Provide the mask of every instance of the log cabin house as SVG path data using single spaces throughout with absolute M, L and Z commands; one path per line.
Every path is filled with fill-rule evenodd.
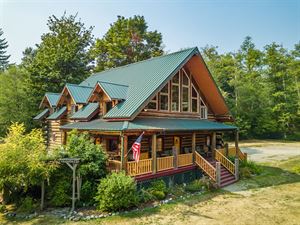
M 231 114 L 198 49 L 190 48 L 181 51 L 93 74 L 79 85 L 73 84 L 66 84 L 61 93 L 46 93 L 40 105 L 43 111 L 33 119 L 41 121 L 46 129 L 47 145 L 49 150 L 53 149 L 65 144 L 68 131 L 75 129 L 89 132 L 96 144 L 100 144 L 109 156 L 109 170 L 124 170 L 138 181 L 143 181 L 159 177 L 169 176 L 197 170 L 207 175 L 220 186 L 224 186 L 238 180 L 238 159 L 235 164 L 228 160 L 227 156 L 235 156 L 245 160 L 246 155 L 242 153 L 238 147 L 238 136 L 237 127 L 223 123 L 233 121 Z M 141 156 L 139 162 L 133 161 L 132 152 L 128 152 L 135 140 L 143 131 L 145 132 L 141 145 Z M 236 138 L 235 147 L 229 148 L 225 146 L 222 137 L 225 132 L 233 132 Z

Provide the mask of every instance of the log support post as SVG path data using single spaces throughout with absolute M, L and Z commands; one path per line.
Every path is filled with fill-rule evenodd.
M 193 164 L 195 162 L 195 158 L 196 144 L 196 134 L 197 133 L 193 132 L 192 137 L 192 148 L 193 160 Z
M 158 135 L 154 134 L 152 136 L 152 151 L 151 156 L 152 154 L 152 172 L 154 175 L 157 171 L 157 136 Z
M 239 135 L 238 130 L 235 130 L 235 158 L 238 158 L 238 151 L 239 147 L 238 145 L 239 139 Z
M 127 159 L 127 155 L 128 141 L 128 136 L 123 134 L 121 136 L 121 169 L 126 170 Z
M 216 132 L 213 132 L 212 135 L 212 143 L 211 141 L 212 155 L 213 159 L 215 159 L 215 155 L 216 143 Z

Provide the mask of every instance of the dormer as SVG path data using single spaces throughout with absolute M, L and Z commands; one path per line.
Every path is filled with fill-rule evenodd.
M 66 84 L 62 91 L 60 96 L 57 102 L 57 107 L 60 108 L 66 107 L 67 115 L 68 119 L 69 118 L 88 103 L 87 100 L 93 89 L 91 87 L 75 85 L 73 84 Z
M 101 117 L 103 116 L 119 103 L 125 100 L 126 100 L 128 87 L 127 85 L 118 84 L 109 82 L 102 81 L 98 81 L 95 86 L 88 100 L 89 102 L 94 103 L 98 103 L 99 105 L 99 114 Z
M 44 110 L 38 114 L 38 115 L 33 118 L 35 120 L 44 120 L 48 115 L 53 113 L 56 109 L 56 105 L 60 95 L 59 93 L 53 93 L 47 92 L 44 96 L 40 104 L 39 108 Z

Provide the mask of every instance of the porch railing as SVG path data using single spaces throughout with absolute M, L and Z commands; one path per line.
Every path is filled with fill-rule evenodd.
M 132 161 L 134 162 L 127 162 L 127 171 L 128 175 L 133 176 L 145 174 L 153 172 L 152 171 L 152 159 L 143 159 L 145 160 L 141 160 L 138 162 Z
M 215 159 L 221 163 L 226 169 L 234 175 L 235 175 L 235 165 L 223 155 L 220 151 L 216 150 L 215 153 L 216 151 L 215 155 Z
M 179 154 L 177 159 L 178 161 L 178 167 L 190 165 L 194 164 L 193 163 L 193 153 L 188 153 L 186 154 Z
M 240 148 L 237 149 L 238 157 L 239 159 L 243 161 L 247 161 L 247 153 L 243 153 L 240 149 Z M 229 157 L 234 157 L 236 153 L 236 149 L 235 147 L 231 147 L 229 148 L 228 149 L 228 153 L 227 153 Z M 224 148 L 222 149 L 216 149 L 219 151 L 225 156 L 226 156 L 226 149 Z
M 203 157 L 197 152 L 195 152 L 195 161 L 198 166 L 210 177 L 212 178 L 212 180 L 216 181 L 216 169 Z
M 167 156 L 169 157 L 165 157 L 157 158 L 157 171 L 161 171 L 174 168 L 174 156 Z
M 108 170 L 111 172 L 117 172 L 121 170 L 121 162 L 116 160 L 108 160 Z

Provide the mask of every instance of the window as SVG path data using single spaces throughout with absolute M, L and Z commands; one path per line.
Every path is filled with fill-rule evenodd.
M 118 139 L 116 138 L 112 139 L 108 139 L 108 151 L 117 151 L 118 149 Z
M 192 101 L 191 99 L 192 103 L 192 112 L 199 112 L 199 95 L 194 85 L 192 83 Z
M 187 112 L 190 111 L 189 103 L 190 97 L 189 78 L 187 74 L 183 68 L 182 73 L 182 110 L 183 112 Z
M 146 107 L 146 109 L 158 110 L 157 109 L 157 96 L 155 96 L 148 104 Z
M 156 146 L 157 150 L 156 148 L 157 151 L 162 151 L 163 149 L 163 139 L 161 138 L 157 138 L 157 145 L 156 143 L 157 147 Z
M 172 103 L 171 107 L 172 111 L 179 111 L 179 92 L 180 88 L 179 83 L 179 72 L 173 77 L 172 82 L 172 91 L 171 89 L 172 94 L 171 99 L 172 97 Z
M 161 91 L 159 95 L 159 100 L 160 110 L 167 110 L 165 111 L 169 110 L 169 85 L 167 84 Z
M 106 109 L 106 113 L 110 110 L 112 109 L 112 102 L 107 102 L 105 103 Z
M 76 105 L 71 105 L 71 114 L 73 114 L 78 111 L 78 106 Z
M 207 108 L 205 104 L 201 98 L 200 99 L 200 118 L 203 119 L 207 119 Z

